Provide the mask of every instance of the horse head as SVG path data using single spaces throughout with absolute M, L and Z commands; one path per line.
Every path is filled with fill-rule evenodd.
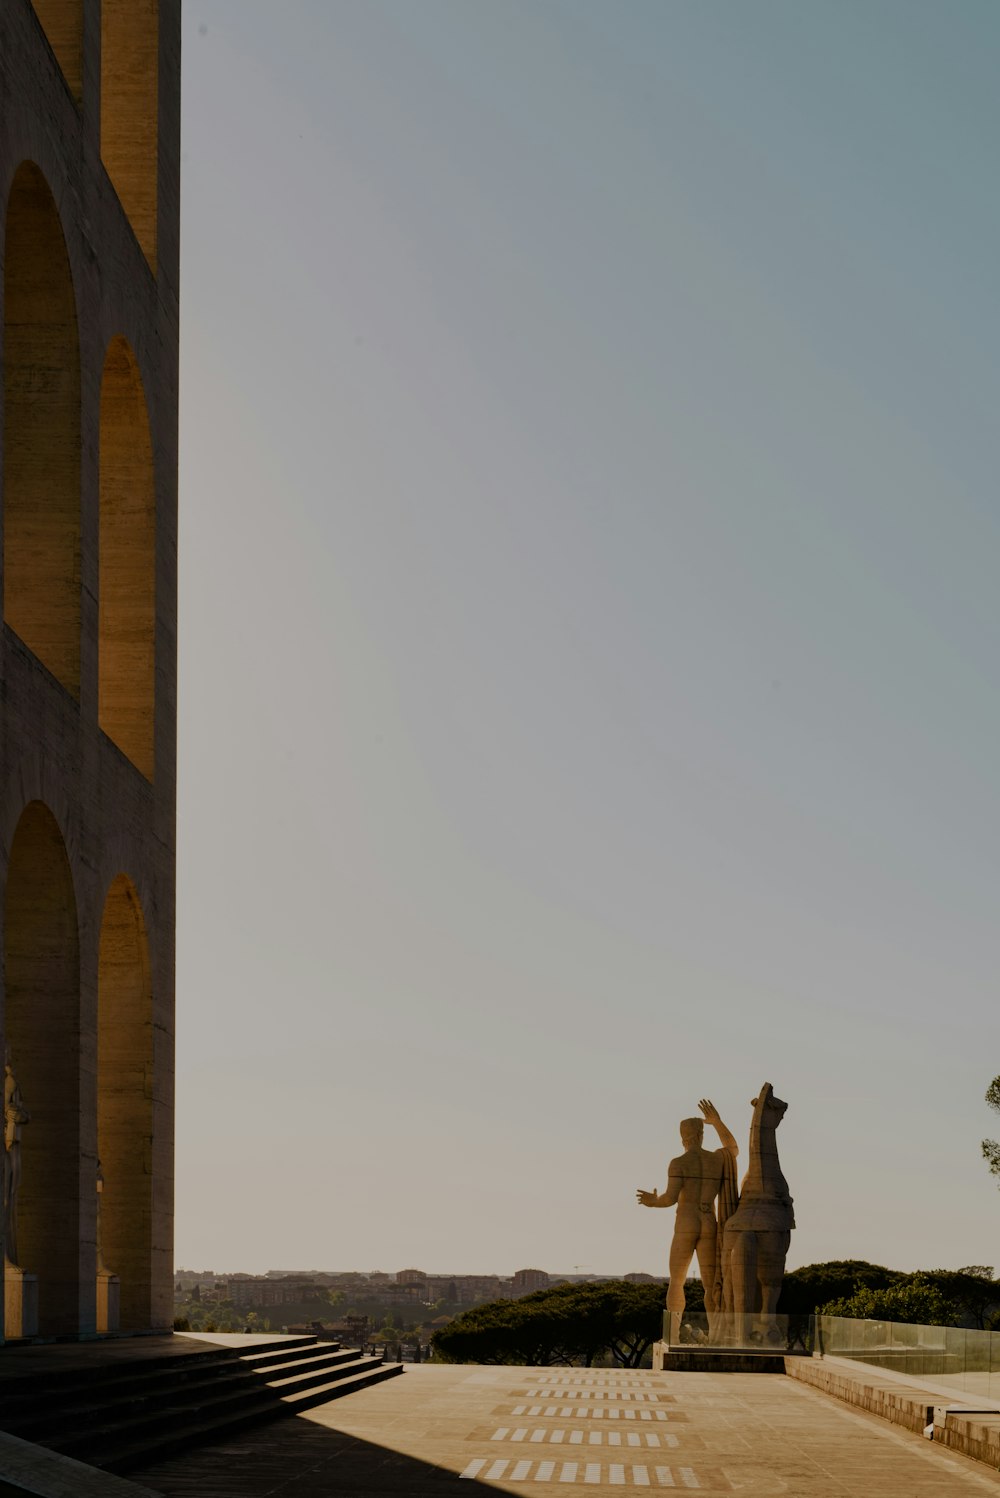
M 757 1098 L 750 1101 L 754 1112 L 752 1124 L 761 1127 L 777 1129 L 789 1105 L 774 1094 L 772 1084 L 765 1082 Z

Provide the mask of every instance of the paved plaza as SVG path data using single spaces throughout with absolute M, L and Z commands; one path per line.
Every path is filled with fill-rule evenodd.
M 245 1436 L 130 1474 L 168 1498 L 317 1498 L 321 1495 L 437 1495 L 448 1485 L 473 1498 L 477 1488 L 533 1496 L 584 1487 L 594 1494 L 640 1491 L 818 1498 L 961 1498 L 1000 1493 L 1000 1474 L 783 1376 L 432 1365 L 408 1368 L 403 1377 Z

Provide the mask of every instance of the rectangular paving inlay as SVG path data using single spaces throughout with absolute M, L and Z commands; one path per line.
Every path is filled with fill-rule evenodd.
M 513 1416 L 522 1416 L 552 1418 L 603 1419 L 641 1421 L 661 1421 L 685 1419 L 684 1415 L 670 1414 L 660 1409 L 638 1409 L 610 1406 L 517 1404 L 508 1411 Z M 493 1412 L 497 1414 L 508 1413 L 506 1407 L 500 1406 Z
M 603 1400 L 610 1400 L 655 1403 L 660 1402 L 660 1396 L 655 1393 L 638 1390 L 611 1388 L 580 1390 L 578 1394 L 592 1397 L 598 1396 Z M 557 1397 L 565 1397 L 573 1392 L 565 1386 L 550 1383 L 543 1387 L 511 1390 L 512 1397 L 550 1398 Z
M 687 1490 L 699 1489 L 705 1486 L 693 1467 L 655 1464 L 611 1463 L 605 1466 L 601 1462 L 499 1459 L 491 1461 L 489 1457 L 480 1457 L 469 1462 L 459 1477 L 479 1481 L 546 1482 L 617 1486 L 652 1487 Z M 731 1487 L 713 1473 L 708 1485 L 717 1489 L 721 1486 Z
M 677 1447 L 678 1437 L 670 1433 L 595 1430 L 587 1432 L 578 1429 L 550 1428 L 508 1427 L 498 1427 L 489 1438 L 493 1441 L 509 1441 L 513 1443 L 528 1441 L 533 1443 L 548 1442 L 554 1444 L 579 1444 L 639 1447 Z

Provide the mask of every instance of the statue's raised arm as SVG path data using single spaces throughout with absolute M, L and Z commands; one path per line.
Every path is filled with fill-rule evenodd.
M 738 1143 L 732 1133 L 723 1122 L 716 1108 L 709 1099 L 700 1099 L 699 1106 L 706 1122 L 716 1130 L 723 1148 L 731 1152 L 734 1157 L 738 1155 L 739 1151 Z

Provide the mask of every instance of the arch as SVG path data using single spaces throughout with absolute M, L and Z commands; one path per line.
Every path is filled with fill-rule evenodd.
M 3 450 L 4 518 L 4 619 L 68 691 L 78 698 L 80 681 L 80 366 L 75 297 L 65 241 L 54 199 L 38 166 L 24 161 L 15 174 L 9 198 L 5 243 L 4 392 L 5 427 Z
M 117 336 L 109 346 L 102 379 L 100 410 L 99 646 L 99 725 L 151 782 L 154 770 L 155 627 L 155 491 L 152 447 L 142 379 L 126 339 Z
M 158 0 L 101 0 L 101 153 L 104 164 L 151 269 L 156 271 L 158 114 Z
M 83 95 L 83 0 L 32 0 L 33 7 L 75 101 L 81 104 Z
M 99 944 L 98 991 L 98 1151 L 103 1178 L 100 1213 L 99 1263 L 120 1279 L 121 1330 L 148 1330 L 151 1324 L 152 1243 L 153 1027 L 151 975 L 145 922 L 136 889 L 127 875 L 119 874 L 111 884 L 104 907 Z
M 9 858 L 5 899 L 4 967 L 6 998 L 6 1038 L 15 1074 L 32 1121 L 24 1128 L 21 1147 L 22 1171 L 17 1216 L 19 1266 L 39 1276 L 39 1330 L 42 1335 L 74 1335 L 80 1328 L 80 968 L 77 914 L 72 877 L 62 835 L 53 814 L 42 802 L 33 801 L 24 809 L 15 833 Z

